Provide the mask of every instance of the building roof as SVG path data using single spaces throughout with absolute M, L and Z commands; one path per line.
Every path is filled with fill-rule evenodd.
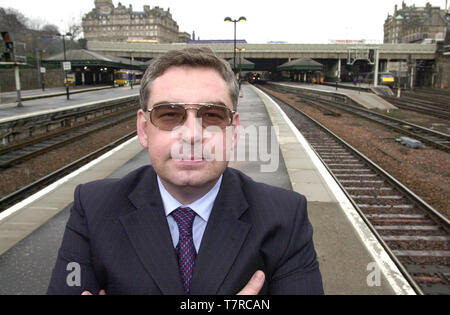
M 137 70 L 140 69 L 146 69 L 149 64 L 139 61 L 135 60 L 131 61 L 130 59 L 124 58 L 103 54 L 96 52 L 83 49 L 77 50 L 66 50 L 66 58 L 64 58 L 64 53 L 60 53 L 49 57 L 44 60 L 44 62 L 49 63 L 58 63 L 66 60 L 71 62 L 73 66 L 100 66 L 120 68 L 133 69 Z
M 291 61 L 289 61 L 277 67 L 278 70 L 295 70 L 314 71 L 321 70 L 323 69 L 323 65 L 309 58 L 306 58 L 302 59 L 298 59 Z

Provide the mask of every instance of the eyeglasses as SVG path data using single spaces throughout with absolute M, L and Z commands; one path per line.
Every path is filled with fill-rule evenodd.
M 206 128 L 212 126 L 216 126 L 223 129 L 232 124 L 234 115 L 236 112 L 223 105 L 212 104 L 208 103 L 163 103 L 154 106 L 146 111 L 150 113 L 150 122 L 156 127 L 162 130 L 171 131 L 177 127 L 183 125 L 187 117 L 187 110 L 191 109 L 197 111 L 196 117 L 201 119 L 203 128 Z

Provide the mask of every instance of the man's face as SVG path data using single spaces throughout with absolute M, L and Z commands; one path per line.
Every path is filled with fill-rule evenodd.
M 186 188 L 204 187 L 215 183 L 225 169 L 228 163 L 225 158 L 226 152 L 230 150 L 231 146 L 225 143 L 232 141 L 235 146 L 237 139 L 237 128 L 239 121 L 239 116 L 235 113 L 232 126 L 227 129 L 217 129 L 209 133 L 209 128 L 205 130 L 196 117 L 198 111 L 188 109 L 186 121 L 180 128 L 173 131 L 160 130 L 150 122 L 150 114 L 140 110 L 138 114 L 137 126 L 140 143 L 148 149 L 151 162 L 156 172 L 165 184 Z M 164 74 L 153 81 L 147 106 L 149 110 L 155 105 L 163 103 L 206 103 L 223 104 L 232 110 L 233 108 L 226 82 L 217 71 L 209 68 L 181 66 L 176 66 L 168 69 Z M 211 161 L 211 153 L 219 154 L 218 147 L 223 149 L 224 154 L 217 156 Z M 189 105 L 185 107 L 199 107 L 195 105 Z

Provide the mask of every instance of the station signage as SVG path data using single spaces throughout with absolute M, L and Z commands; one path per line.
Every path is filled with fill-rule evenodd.
M 66 71 L 70 71 L 71 69 L 71 63 L 70 61 L 67 61 L 63 62 L 63 70 Z

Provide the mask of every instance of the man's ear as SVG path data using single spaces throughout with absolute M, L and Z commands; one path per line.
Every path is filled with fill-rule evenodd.
M 137 132 L 139 140 L 139 141 L 144 148 L 148 149 L 148 125 L 149 123 L 146 118 L 146 114 L 142 111 L 144 110 L 139 110 L 137 113 Z

